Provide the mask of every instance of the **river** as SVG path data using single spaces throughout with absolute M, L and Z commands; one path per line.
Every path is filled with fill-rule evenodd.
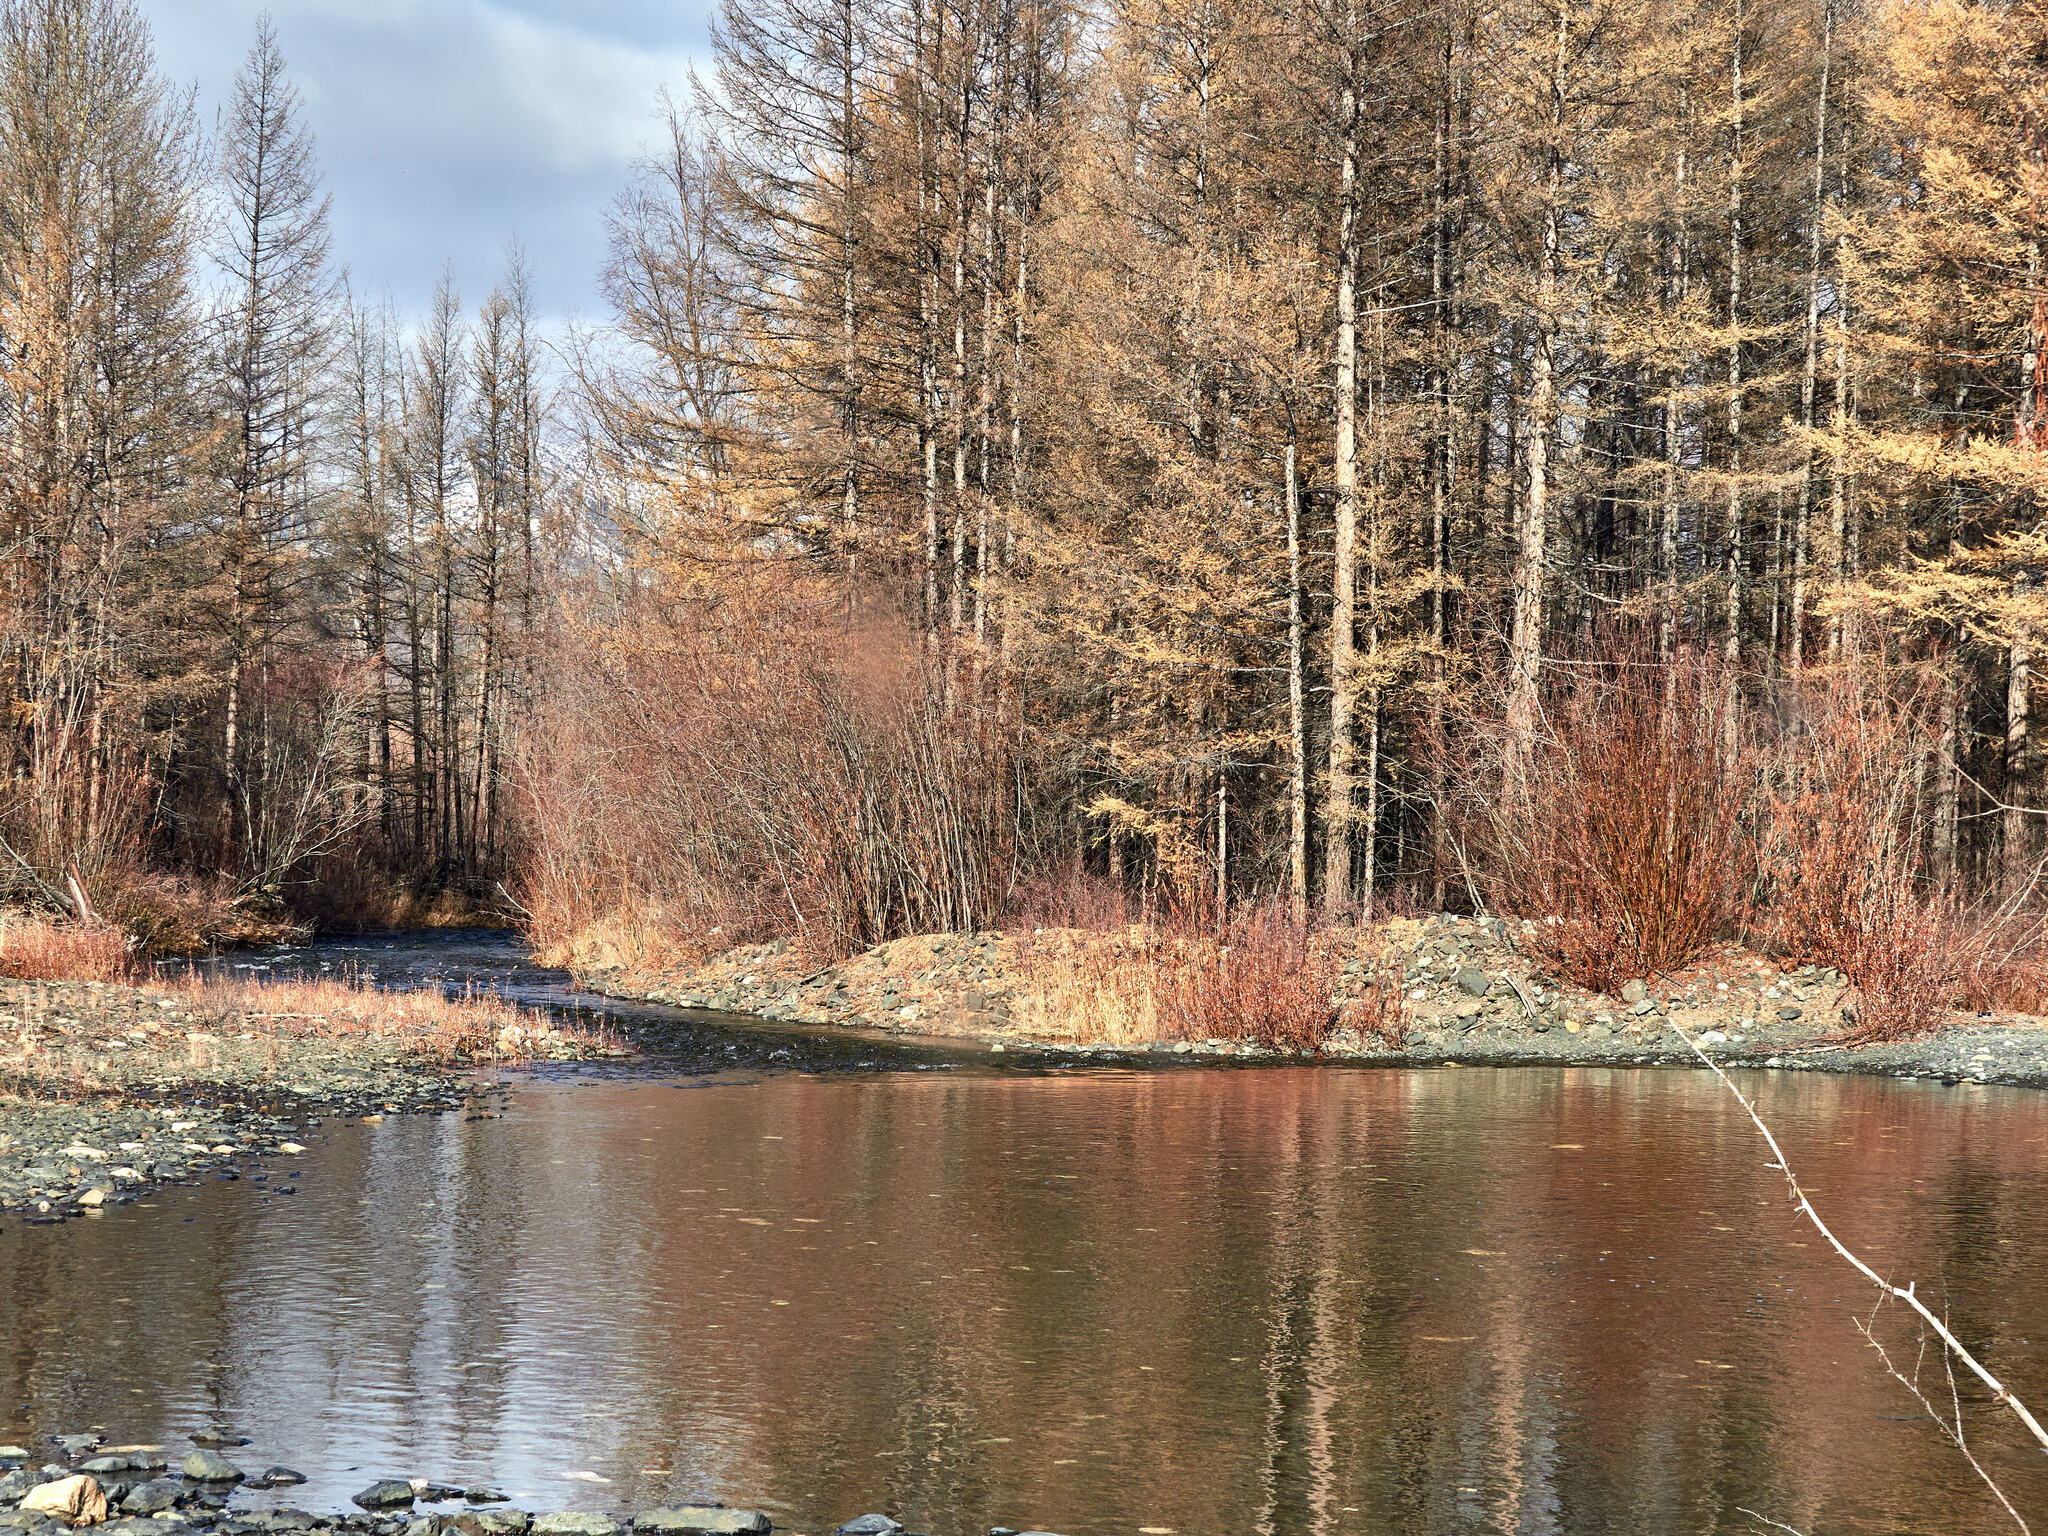
M 498 1484 L 530 1508 L 626 1509 L 709 1494 L 813 1531 L 873 1508 L 946 1536 L 1006 1525 L 1079 1533 L 1753 1532 L 1750 1510 L 1808 1533 L 1993 1531 L 2005 1518 L 1856 1331 L 1872 1295 L 1792 1214 L 1754 1130 L 1709 1075 L 1681 1070 L 1234 1068 L 1025 1070 L 965 1054 L 853 1040 L 786 1049 L 758 1028 L 730 1066 L 717 1020 L 612 1008 L 650 1049 L 631 1065 L 499 1077 L 496 1118 L 412 1117 L 322 1127 L 285 1197 L 236 1183 L 175 1190 L 64 1228 L 0 1227 L 0 1431 L 103 1427 L 114 1440 L 172 1440 L 213 1425 L 252 1437 L 238 1463 L 298 1467 L 310 1485 L 250 1500 L 329 1509 L 384 1475 Z M 1840 1233 L 1882 1268 L 1944 1299 L 1956 1330 L 2038 1406 L 2048 1398 L 2048 1094 L 1818 1075 L 1750 1073 L 1743 1078 Z M 536 1003 L 587 1004 L 501 938 L 441 937 L 342 944 L 283 957 L 284 966 L 373 966 L 380 981 L 496 985 Z M 2048 1508 L 2048 1461 L 1968 1393 L 1973 1448 L 2023 1508 Z M 1878 1331 L 1910 1370 L 1915 1332 L 1888 1313 Z M 1938 1360 L 1921 1377 L 1946 1400 Z

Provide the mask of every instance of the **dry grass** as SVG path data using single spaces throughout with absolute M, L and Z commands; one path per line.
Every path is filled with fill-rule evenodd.
M 38 915 L 0 914 L 0 976 L 20 980 L 69 980 L 114 982 L 132 975 L 136 957 L 127 935 L 113 925 L 59 923 Z
M 434 991 L 383 991 L 348 978 L 257 980 L 225 979 L 193 974 L 169 984 L 195 1013 L 216 1018 L 223 1029 L 280 1041 L 315 1039 L 389 1042 L 419 1055 L 442 1061 L 517 1060 L 544 1053 L 550 1045 L 570 1045 L 580 1052 L 612 1052 L 620 1044 L 610 1032 L 577 1027 L 486 993 L 451 998 Z
M 1320 1050 L 1339 1021 L 1335 999 L 1342 981 L 1343 956 L 1332 936 L 1299 924 L 1281 906 L 1263 904 L 1239 912 L 1223 935 L 1171 916 L 1101 934 L 1071 929 L 1036 935 L 1028 951 L 1026 1025 L 1041 1032 L 1091 1043 L 1140 1044 L 1163 1040 L 1249 1041 L 1280 1050 Z M 1387 992 L 1382 986 L 1360 1017 L 1344 1021 L 1382 1030 Z

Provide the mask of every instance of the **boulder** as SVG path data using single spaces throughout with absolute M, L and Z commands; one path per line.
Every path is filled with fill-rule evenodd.
M 415 1496 L 415 1491 L 410 1481 L 387 1479 L 377 1482 L 352 1497 L 352 1502 L 364 1509 L 373 1511 L 412 1506 Z
M 98 1481 L 88 1474 L 75 1474 L 31 1489 L 20 1502 L 20 1509 L 64 1520 L 74 1525 L 90 1525 L 104 1523 L 108 1516 L 108 1503 Z
M 656 1509 L 634 1517 L 633 1524 L 635 1531 L 656 1533 L 660 1536 L 763 1536 L 772 1529 L 772 1522 L 767 1515 L 759 1511 L 700 1506 L 686 1506 Z
M 452 1517 L 448 1527 L 464 1536 L 525 1536 L 529 1525 L 528 1515 L 517 1509 L 491 1510 L 467 1511 Z
M 202 1448 L 189 1453 L 181 1463 L 180 1470 L 187 1479 L 198 1482 L 229 1483 L 242 1481 L 244 1473 L 215 1452 Z
M 627 1527 L 609 1514 L 592 1512 L 560 1511 L 536 1517 L 529 1528 L 533 1536 L 624 1536 Z
M 156 1479 L 138 1485 L 130 1490 L 121 1501 L 121 1508 L 131 1514 L 149 1516 L 173 1509 L 182 1491 L 181 1484 L 167 1479 Z

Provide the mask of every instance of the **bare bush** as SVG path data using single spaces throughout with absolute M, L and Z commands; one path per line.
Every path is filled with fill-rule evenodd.
M 904 934 L 990 927 L 1008 904 L 1018 867 L 1013 757 L 993 715 L 956 693 L 911 640 L 884 623 L 855 629 L 820 616 L 845 612 L 828 594 L 768 589 L 784 575 L 772 572 L 748 593 L 664 604 L 628 593 L 594 630 L 570 636 L 558 653 L 558 683 L 513 769 L 524 844 L 518 897 L 542 946 L 566 957 L 597 944 L 629 958 L 650 948 L 698 953 L 793 931 L 811 953 L 834 959 Z
M 2048 1003 L 2040 917 L 2021 896 L 1996 907 L 1968 908 L 1954 890 L 1935 883 L 1925 866 L 1929 831 L 1921 772 L 1938 739 L 1944 688 L 1931 667 L 1887 665 L 1875 655 L 1853 655 L 1840 666 L 1813 675 L 1781 701 L 1785 717 L 1763 785 L 1760 930 L 1771 947 L 1838 968 L 1855 987 L 1854 1022 L 1844 1037 L 1858 1041 L 1893 1040 L 1927 1032 L 1961 1004 L 2024 1006 Z
M 1474 754 L 1480 771 L 1465 763 L 1461 818 L 1479 891 L 1492 906 L 1539 920 L 1534 944 L 1561 976 L 1597 991 L 1614 991 L 1626 980 L 1684 966 L 1736 924 L 1749 854 L 1742 821 L 1747 795 L 1740 699 L 1730 673 L 1711 656 L 1690 652 L 1660 666 L 1637 663 L 1644 648 L 1617 634 L 1593 656 L 1547 670 L 1536 739 L 1526 752 L 1506 733 L 1502 708 L 1473 714 L 1461 735 L 1460 749 Z

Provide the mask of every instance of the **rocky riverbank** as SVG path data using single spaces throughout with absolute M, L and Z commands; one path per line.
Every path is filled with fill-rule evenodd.
M 535 1016 L 420 997 L 377 997 L 330 985 L 316 991 L 290 984 L 240 987 L 0 981 L 0 1208 L 44 1224 L 129 1202 L 164 1184 L 249 1177 L 278 1193 L 291 1193 L 289 1162 L 321 1119 L 462 1108 L 478 1085 L 478 1066 L 541 1057 L 559 1059 L 618 1053 L 616 1042 L 553 1027 Z M 361 997 L 360 1017 L 346 1017 L 350 997 Z
M 247 1440 L 228 1433 L 199 1434 L 183 1456 L 159 1444 L 108 1445 L 99 1433 L 49 1435 L 32 1445 L 0 1445 L 0 1531 L 32 1536 L 67 1536 L 76 1528 L 93 1527 L 109 1536 L 417 1536 L 764 1536 L 776 1528 L 767 1514 L 707 1500 L 635 1513 L 560 1511 L 531 1514 L 512 1507 L 500 1490 L 397 1478 L 379 1479 L 354 1496 L 355 1511 L 321 1514 L 285 1507 L 236 1506 L 241 1490 L 277 1490 L 305 1483 L 304 1476 L 283 1465 L 248 1474 L 229 1458 Z M 831 1528 L 831 1536 L 900 1536 L 905 1527 L 884 1514 L 867 1514 Z M 1049 1536 L 996 1527 L 987 1536 Z
M 1914 1041 L 1851 1046 L 1841 1039 L 1854 1022 L 1854 994 L 1840 975 L 1814 966 L 1789 967 L 1730 945 L 1684 973 L 1629 982 L 1618 996 L 1594 995 L 1559 984 L 1531 956 L 1528 926 L 1446 915 L 1424 920 L 1399 920 L 1334 936 L 1342 952 L 1333 1004 L 1338 1021 L 1316 1059 L 1376 1065 L 1476 1064 L 1699 1065 L 1681 1030 L 1724 1064 L 2048 1087 L 2048 1028 L 2032 1015 L 1956 1015 L 1947 1027 Z M 1075 956 L 1115 936 L 1043 931 L 912 937 L 885 944 L 834 967 L 808 966 L 783 942 L 729 951 L 701 965 L 592 971 L 582 983 L 605 995 L 804 1024 L 855 1026 L 892 1033 L 980 1041 L 992 1052 L 1051 1053 L 1061 1057 L 1298 1060 L 1303 1057 L 1249 1040 L 1090 1038 L 1063 1018 L 1059 1004 L 1075 970 Z

